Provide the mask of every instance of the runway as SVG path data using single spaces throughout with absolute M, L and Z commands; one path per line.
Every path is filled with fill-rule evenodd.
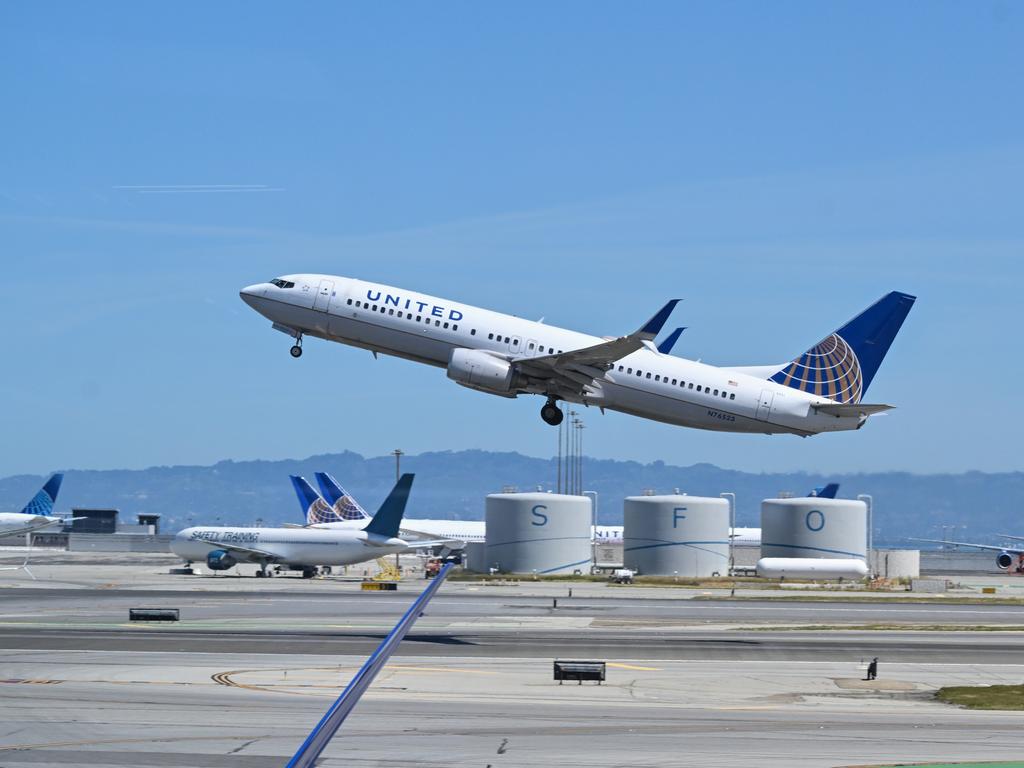
M 1022 606 L 989 604 L 736 601 L 691 592 L 577 587 L 525 584 L 499 588 L 451 582 L 439 595 L 326 753 L 321 766 L 596 767 L 807 768 L 949 760 L 1011 760 L 1018 755 L 1022 714 L 964 711 L 935 702 L 931 692 L 946 684 L 1020 683 L 1024 671 L 1024 610 Z M 399 593 L 360 592 L 356 584 L 279 579 L 266 589 L 254 579 L 177 579 L 154 573 L 127 577 L 102 570 L 86 577 L 73 569 L 32 585 L 8 580 L 0 591 L 0 687 L 6 707 L 0 734 L 0 765 L 105 768 L 139 766 L 268 768 L 283 765 L 324 710 L 418 592 L 422 582 L 403 583 Z M 609 663 L 606 685 L 558 685 L 550 678 L 553 658 L 596 658 Z M 127 622 L 130 607 L 178 607 L 182 621 L 167 626 Z M 880 680 L 865 683 L 861 663 L 877 655 L 881 660 Z M 903 631 L 871 630 L 868 626 L 900 626 Z M 961 631 L 921 631 L 939 625 Z M 969 631 L 978 625 L 1007 631 Z

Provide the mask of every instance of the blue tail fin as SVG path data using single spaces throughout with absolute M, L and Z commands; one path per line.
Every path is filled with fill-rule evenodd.
M 792 388 L 822 396 L 841 403 L 859 403 L 866 391 L 917 297 L 898 292 L 891 292 L 880 300 L 772 376 L 771 380 Z
M 821 498 L 825 498 L 834 499 L 838 491 L 839 485 L 838 483 L 830 483 L 823 486 L 817 487 L 813 489 L 809 496 Z
M 307 525 L 332 522 L 336 521 L 330 508 L 302 476 L 289 476 L 297 495 Z
M 52 516 L 54 506 L 63 478 L 63 474 L 57 472 L 48 480 L 42 488 L 30 501 L 22 510 L 22 514 L 38 515 L 43 516 Z
M 329 473 L 316 472 L 315 476 L 321 491 L 321 494 L 339 520 L 354 520 L 369 519 L 370 515 L 359 504 Z
M 399 530 L 414 477 L 410 472 L 402 475 L 385 501 L 364 530 L 370 533 L 388 537 L 394 537 L 398 535 Z
M 657 346 L 658 351 L 663 354 L 669 354 L 681 335 L 686 329 L 686 327 L 678 327 L 665 339 L 659 344 Z

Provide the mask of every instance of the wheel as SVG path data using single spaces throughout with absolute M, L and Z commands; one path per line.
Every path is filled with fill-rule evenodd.
M 549 401 L 541 408 L 541 419 L 551 426 L 557 426 L 563 421 L 564 415 L 561 409 L 557 407 L 553 401 Z
M 261 578 L 265 577 L 265 573 L 261 570 L 257 570 L 256 574 L 255 574 L 257 578 Z
M 290 353 L 293 358 L 297 358 L 301 357 L 302 353 L 302 347 L 296 344 L 290 348 Z

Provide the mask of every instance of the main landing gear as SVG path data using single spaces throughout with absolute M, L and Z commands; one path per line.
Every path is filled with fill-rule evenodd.
M 300 333 L 296 338 L 296 342 L 290 349 L 290 353 L 293 358 L 297 358 L 301 357 L 303 351 L 302 348 L 302 336 Z
M 557 426 L 562 423 L 564 416 L 562 410 L 558 407 L 556 399 L 552 397 L 547 400 L 541 411 L 541 417 L 544 422 L 552 426 Z

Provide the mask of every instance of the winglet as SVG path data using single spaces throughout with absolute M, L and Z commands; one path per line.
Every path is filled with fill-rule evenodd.
M 680 299 L 672 299 L 663 306 L 635 335 L 644 340 L 653 340 L 661 330 Z
M 662 354 L 669 354 L 680 337 L 683 331 L 685 331 L 687 327 L 677 327 L 670 335 L 657 346 L 658 352 Z
M 363 530 L 367 532 L 391 538 L 397 537 L 414 477 L 410 472 L 401 476 L 389 495 L 370 522 Z
M 46 483 L 22 510 L 22 514 L 45 516 L 51 516 L 58 493 L 64 476 L 59 472 L 50 477 Z
M 313 768 L 318 758 L 374 679 L 387 662 L 455 565 L 450 563 L 444 565 L 428 586 L 406 612 L 395 627 L 350 681 L 341 695 L 328 710 L 288 763 L 286 768 Z

